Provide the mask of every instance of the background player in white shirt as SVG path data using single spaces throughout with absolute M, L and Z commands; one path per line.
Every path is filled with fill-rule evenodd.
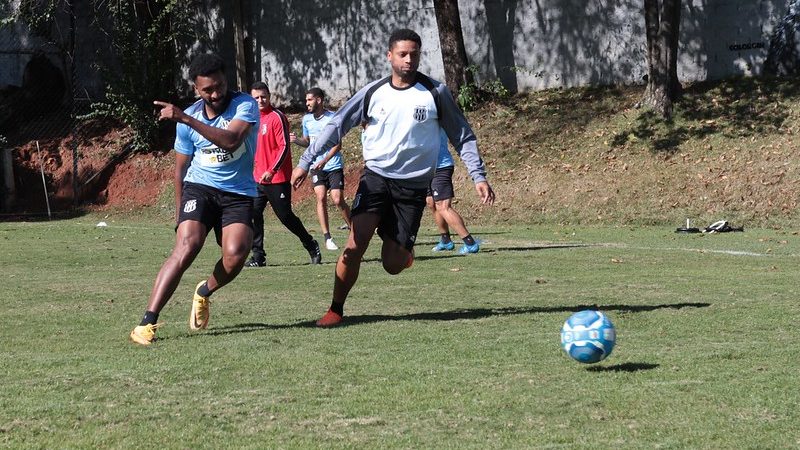
M 376 229 L 383 241 L 381 256 L 383 267 L 389 274 L 398 274 L 413 263 L 413 247 L 424 209 L 427 190 L 434 173 L 440 145 L 440 127 L 444 130 L 469 172 L 482 203 L 491 205 L 496 197 L 486 178 L 484 165 L 478 153 L 475 136 L 447 87 L 417 71 L 420 60 L 421 38 L 413 30 L 401 29 L 391 33 L 387 55 L 392 71 L 390 76 L 370 83 L 340 108 L 315 141 L 302 156 L 292 175 L 292 183 L 296 189 L 302 184 L 314 159 L 339 143 L 349 130 L 360 125 L 365 126 L 362 140 L 365 169 L 352 205 L 350 234 L 345 248 L 337 262 L 331 306 L 326 314 L 317 322 L 317 326 L 326 327 L 338 325 L 343 319 L 343 305 L 358 276 L 362 258 Z

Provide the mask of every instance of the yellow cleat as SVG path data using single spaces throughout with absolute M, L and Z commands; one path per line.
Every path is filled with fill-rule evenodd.
M 193 302 L 189 322 L 190 329 L 193 330 L 205 329 L 208 325 L 210 317 L 210 300 L 206 297 L 199 295 L 197 291 L 201 285 L 205 284 L 205 281 L 201 281 L 196 287 L 193 297 Z
M 130 339 L 135 343 L 145 346 L 152 344 L 156 339 L 155 333 L 157 328 L 162 324 L 149 324 L 147 325 L 143 325 L 137 326 L 131 331 L 130 335 Z

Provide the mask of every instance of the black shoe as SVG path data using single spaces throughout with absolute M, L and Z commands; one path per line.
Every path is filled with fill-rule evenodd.
M 245 263 L 244 267 L 265 267 L 266 265 L 266 261 L 264 260 L 259 260 L 252 257 Z
M 314 239 L 310 248 L 307 248 L 311 261 L 311 264 L 321 264 L 322 258 L 320 248 L 318 242 Z

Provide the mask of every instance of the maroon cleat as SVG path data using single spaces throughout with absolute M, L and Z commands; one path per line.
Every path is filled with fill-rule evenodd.
M 343 317 L 330 309 L 326 313 L 321 319 L 316 322 L 316 327 L 333 327 L 339 325 L 343 321 Z

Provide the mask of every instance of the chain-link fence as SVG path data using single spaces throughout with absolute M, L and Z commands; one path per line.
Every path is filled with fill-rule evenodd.
M 35 21 L 7 20 L 0 26 L 0 144 L 2 159 L 2 192 L 0 206 L 5 217 L 22 215 L 49 216 L 72 211 L 85 194 L 88 183 L 97 179 L 96 169 L 82 163 L 85 142 L 91 139 L 94 131 L 78 118 L 89 111 L 89 105 L 102 94 L 102 87 L 95 69 L 103 35 L 81 36 L 89 21 L 95 20 L 89 8 L 83 9 L 79 6 L 88 2 L 53 2 L 54 9 L 49 21 L 41 23 Z M 19 4 L 10 6 L 11 11 L 2 11 L 12 18 L 18 13 Z
M 70 44 L 74 42 L 74 30 L 67 29 L 63 40 L 57 41 L 51 40 L 49 35 L 36 36 L 35 31 L 22 24 L 13 23 L 0 29 L 0 82 L 3 86 L 0 96 L 0 133 L 5 137 L 6 143 L 3 152 L 3 211 L 7 213 L 47 214 L 67 206 L 64 201 L 56 201 L 53 172 L 65 164 L 75 166 L 78 160 L 73 157 L 65 158 L 67 153 L 61 151 L 61 142 L 74 131 L 75 125 L 73 107 L 76 103 L 71 83 L 73 71 Z M 73 191 L 70 196 L 75 198 Z

